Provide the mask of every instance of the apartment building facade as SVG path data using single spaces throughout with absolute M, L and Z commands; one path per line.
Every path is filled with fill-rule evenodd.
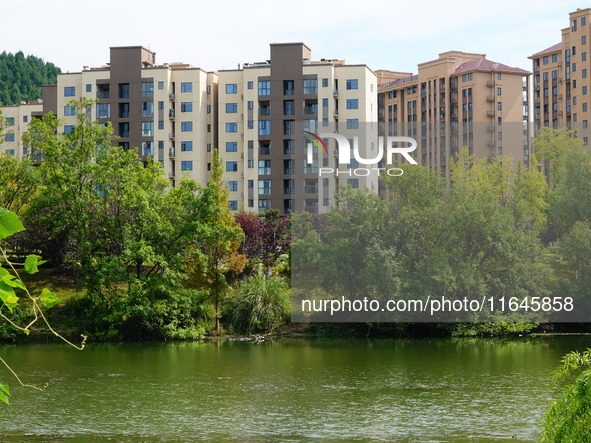
M 143 160 L 151 158 L 161 163 L 173 186 L 184 176 L 203 182 L 207 181 L 211 149 L 215 142 L 215 111 L 217 91 L 217 75 L 187 64 L 175 63 L 156 64 L 156 54 L 151 50 L 138 46 L 110 48 L 110 63 L 100 67 L 84 67 L 81 72 L 58 74 L 57 84 L 44 87 L 43 96 L 43 113 L 52 112 L 63 121 L 62 129 L 66 134 L 73 129 L 76 123 L 75 108 L 71 106 L 71 101 L 83 98 L 98 100 L 91 117 L 100 123 L 111 124 L 116 138 L 115 143 L 127 150 L 134 149 Z
M 337 152 L 334 140 L 327 140 L 328 154 L 314 150 L 312 162 L 308 163 L 307 150 L 311 148 L 304 136 L 304 131 L 311 133 L 338 133 L 348 137 L 359 136 L 361 145 L 368 147 L 373 143 L 372 130 L 377 136 L 377 77 L 366 65 L 348 65 L 342 60 L 312 60 L 310 48 L 302 43 L 271 44 L 270 60 L 259 63 L 245 63 L 241 69 L 219 71 L 218 120 L 218 142 L 230 190 L 230 206 L 233 210 L 262 211 L 273 208 L 284 214 L 294 211 L 326 212 L 331 205 L 340 185 L 378 189 L 376 176 L 359 177 L 353 176 L 319 175 L 322 167 L 337 169 Z
M 418 74 L 399 77 L 379 85 L 379 117 L 381 134 L 409 136 L 417 140 L 418 146 L 414 156 L 418 162 L 440 171 L 443 176 L 449 177 L 450 160 L 465 146 L 478 158 L 491 158 L 499 154 L 511 156 L 518 162 L 527 162 L 529 158 L 529 138 L 527 129 L 528 113 L 529 72 L 489 60 L 482 54 L 449 51 L 439 54 L 439 58 L 418 65 Z
M 569 26 L 561 30 L 561 41 L 554 45 L 530 56 L 533 67 L 533 119 L 536 128 L 544 126 L 561 127 L 565 126 L 577 130 L 585 145 L 589 145 L 589 121 L 591 121 L 591 65 L 588 57 L 591 57 L 591 8 L 576 10 L 569 14 Z
M 3 132 L 3 139 L 0 139 L 0 152 L 4 152 L 10 155 L 21 157 L 27 154 L 27 149 L 23 144 L 22 139 L 22 135 L 27 132 L 29 124 L 33 118 L 41 117 L 43 113 L 43 109 L 42 100 L 23 102 L 18 105 L 12 106 L 6 106 L 0 107 L 0 111 L 5 121 L 5 126 Z

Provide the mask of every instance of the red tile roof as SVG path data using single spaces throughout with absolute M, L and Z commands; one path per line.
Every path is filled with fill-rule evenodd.
M 534 54 L 528 58 L 533 58 L 543 54 L 550 53 L 558 51 L 562 49 L 562 42 L 561 42 Z
M 520 68 L 512 67 L 499 63 L 482 58 L 482 59 L 473 60 L 463 63 L 456 68 L 455 73 L 458 73 L 476 70 L 490 70 L 507 71 L 523 73 L 529 72 Z

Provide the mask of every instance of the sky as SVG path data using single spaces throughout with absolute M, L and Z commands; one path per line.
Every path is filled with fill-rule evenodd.
M 74 0 L 29 0 L 25 2 L 8 2 L 3 7 L 3 19 L 0 28 L 0 50 L 35 55 L 55 64 L 65 72 L 80 72 L 83 66 L 102 66 L 109 61 L 109 46 L 143 46 L 155 51 L 157 63 L 185 62 L 209 71 L 236 68 L 239 63 L 263 61 L 269 59 L 269 43 L 290 42 L 304 42 L 311 48 L 313 59 L 344 59 L 349 63 L 366 64 L 373 70 L 381 69 L 417 73 L 417 64 L 436 59 L 439 53 L 454 50 L 487 54 L 490 60 L 531 70 L 530 55 L 561 41 L 561 29 L 569 25 L 568 12 L 591 6 L 568 0 L 452 0 L 400 1 L 375 0 L 371 2 L 319 0 L 246 0 L 206 1 L 200 0 L 104 0 L 97 2 Z

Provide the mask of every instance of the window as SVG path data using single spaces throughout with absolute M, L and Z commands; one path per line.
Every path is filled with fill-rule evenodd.
M 164 108 L 164 102 L 162 101 L 158 101 L 158 110 L 163 110 Z
M 152 137 L 153 135 L 153 123 L 154 122 L 151 121 L 147 122 L 141 122 L 142 136 L 145 137 Z
M 286 115 L 294 115 L 295 113 L 295 104 L 294 100 L 284 100 L 283 103 L 283 114 Z
M 181 171 L 192 171 L 193 169 L 193 162 L 191 161 L 181 161 Z
M 270 195 L 271 193 L 271 180 L 267 179 L 263 180 L 259 180 L 258 183 L 258 194 L 261 195 Z
M 9 133 L 5 135 L 5 141 L 7 142 L 11 142 L 15 140 L 15 136 L 14 133 Z
M 154 83 L 152 82 L 142 82 L 141 87 L 141 93 L 142 97 L 153 97 L 154 93 Z
M 154 111 L 154 103 L 152 102 L 142 102 L 142 117 L 153 117 Z
M 189 151 L 193 151 L 193 142 L 191 141 L 181 141 L 181 151 L 184 152 Z
M 181 122 L 181 132 L 191 132 L 193 129 L 193 123 L 192 121 L 188 121 L 186 122 Z
M 587 59 L 587 52 L 582 52 L 581 55 L 581 59 L 582 61 L 586 61 Z
M 294 154 L 293 141 L 292 139 L 285 139 L 287 140 L 283 140 L 283 145 L 284 155 L 292 155 Z
M 582 89 L 582 95 L 587 95 L 587 86 L 583 86 Z
M 315 133 L 317 132 L 317 120 L 315 119 L 305 119 L 303 120 L 304 126 L 304 131 Z
M 92 91 L 92 84 L 86 84 L 86 91 L 87 93 L 91 93 Z
M 581 26 L 586 26 L 586 17 L 581 17 Z
M 238 171 L 238 163 L 235 161 L 228 161 L 230 162 L 226 162 L 226 171 L 229 172 L 234 172 Z
M 237 211 L 238 209 L 238 202 L 235 200 L 229 200 L 228 203 L 228 208 L 232 211 Z
M 259 199 L 258 204 L 259 211 L 260 210 L 266 210 L 270 208 L 270 200 L 268 199 Z
M 357 119 L 347 119 L 346 124 L 347 129 L 358 129 L 359 127 L 359 120 Z
M 498 87 L 497 90 L 497 95 L 500 95 L 498 96 L 502 95 L 502 88 Z
M 211 105 L 207 105 L 206 110 L 207 113 L 211 113 Z
M 192 112 L 193 110 L 192 102 L 181 102 L 181 112 Z
M 237 152 L 237 142 L 226 142 L 226 152 Z
M 303 93 L 306 94 L 317 94 L 317 79 L 304 79 L 303 84 Z
M 125 138 L 129 137 L 129 123 L 127 122 L 122 122 L 124 123 L 119 123 L 119 136 L 123 138 Z
M 236 133 L 237 131 L 237 123 L 233 122 L 229 122 L 231 123 L 226 123 L 226 133 Z
M 586 44 L 586 37 L 584 34 L 581 38 L 581 44 L 584 45 Z
M 75 114 L 75 106 L 65 106 L 64 109 L 64 115 L 67 116 L 74 116 Z M 98 103 L 97 105 L 97 116 L 98 114 Z
M 226 94 L 236 94 L 237 92 L 237 84 L 226 84 Z
M 284 120 L 283 123 L 283 134 L 286 135 L 293 135 L 295 131 L 295 121 L 293 120 Z
M 543 75 L 543 79 L 544 81 L 548 81 L 548 76 L 549 78 L 548 72 L 544 72 Z
M 322 87 L 328 87 L 328 78 L 323 78 L 322 81 Z
M 552 54 L 551 59 L 552 63 L 554 63 L 558 61 L 558 55 L 556 54 Z
M 69 97 L 73 97 L 76 95 L 75 91 L 75 87 L 65 87 L 64 90 L 64 96 Z
M 284 88 L 283 94 L 286 95 L 294 95 L 295 91 L 295 87 L 294 80 L 284 80 L 283 83 L 283 90 Z
M 73 132 L 75 128 L 75 125 L 65 125 L 64 128 L 64 132 L 65 134 L 69 134 Z
M 121 83 L 118 85 L 119 93 L 119 98 L 129 98 L 130 94 L 130 90 L 129 83 Z
M 238 191 L 238 182 L 236 181 L 228 181 L 228 187 L 229 191 L 234 192 Z
M 261 175 L 270 175 L 271 173 L 271 160 L 258 160 L 258 174 Z
M 582 69 L 582 78 L 586 78 L 587 76 L 587 69 Z
M 237 103 L 226 103 L 226 113 L 237 113 Z
M 347 99 L 346 104 L 347 109 L 358 109 L 358 99 Z
M 271 121 L 262 120 L 258 122 L 258 135 L 270 135 L 271 133 Z
M 254 87 L 254 82 L 252 81 L 248 81 L 247 84 L 247 89 L 252 90 Z
M 162 81 L 158 81 L 158 90 L 163 90 L 164 88 L 164 82 Z
M 358 79 L 349 79 L 347 80 L 346 81 L 346 88 L 347 90 L 351 90 L 358 89 Z
M 129 118 L 130 108 L 130 104 L 128 103 L 119 103 L 119 117 L 122 118 Z
M 351 186 L 354 189 L 358 189 L 359 187 L 359 179 L 347 179 L 347 185 Z
M 497 104 L 497 108 L 498 110 L 502 110 L 502 102 L 498 102 Z
M 258 95 L 261 96 L 267 96 L 271 95 L 271 82 L 269 81 L 259 81 L 258 84 Z
M 501 80 L 502 78 L 502 73 L 498 72 L 500 73 L 497 73 L 496 78 L 497 80 Z
M 28 115 L 23 115 L 23 122 L 26 123 L 28 122 Z
M 110 118 L 110 104 L 108 103 L 97 103 L 96 106 L 96 117 L 99 118 L 103 119 Z
M 549 56 L 544 56 L 543 59 L 543 64 L 545 65 L 549 63 Z
M 304 114 L 310 114 L 314 115 L 318 114 L 318 104 L 316 103 L 309 103 L 304 106 Z
M 583 103 L 582 106 L 582 110 L 583 112 L 587 112 L 588 108 L 588 107 L 587 103 Z
M 182 82 L 181 85 L 181 93 L 188 93 L 192 92 L 192 82 Z

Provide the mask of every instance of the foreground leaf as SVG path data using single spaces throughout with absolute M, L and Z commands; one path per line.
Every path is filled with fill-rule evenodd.
M 25 229 L 18 217 L 15 213 L 4 208 L 0 208 L 0 240 L 10 236 L 17 232 L 23 231 Z
M 46 262 L 45 260 L 39 260 L 41 257 L 37 255 L 32 254 L 28 256 L 27 255 L 24 266 L 25 271 L 30 274 L 33 274 L 38 272 L 38 266 Z
M 40 298 L 45 308 L 50 308 L 54 306 L 59 303 L 60 303 L 60 301 L 54 293 L 45 288 L 44 288 L 41 293 Z
M 5 402 L 3 403 L 9 404 L 9 400 L 8 398 L 10 395 L 9 389 L 8 385 L 4 384 L 5 383 L 0 383 L 0 401 Z
M 17 305 L 19 298 L 15 294 L 13 287 L 7 285 L 4 281 L 0 281 L 0 298 L 7 308 L 12 312 L 13 308 Z

